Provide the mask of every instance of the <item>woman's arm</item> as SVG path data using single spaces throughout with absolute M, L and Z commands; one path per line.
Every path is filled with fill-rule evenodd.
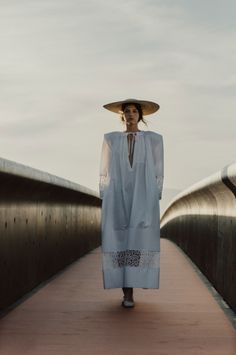
M 101 152 L 100 160 L 99 179 L 99 190 L 100 198 L 103 199 L 104 194 L 107 187 L 109 183 L 110 178 L 109 173 L 109 169 L 111 157 L 111 149 L 108 143 L 106 134 L 104 134 L 104 135 Z
M 163 186 L 164 174 L 164 155 L 163 142 L 163 138 L 160 134 L 155 141 L 155 142 L 153 145 L 153 153 L 155 172 L 155 176 L 156 176 L 159 193 L 159 199 L 163 198 L 162 197 Z

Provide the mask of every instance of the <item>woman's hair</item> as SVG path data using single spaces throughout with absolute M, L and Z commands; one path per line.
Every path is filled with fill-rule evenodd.
M 141 106 L 139 103 L 127 102 L 122 104 L 122 109 L 121 107 L 122 113 L 121 112 L 120 117 L 122 121 L 122 122 L 126 122 L 125 121 L 123 114 L 123 110 L 124 111 L 126 106 L 131 105 L 131 104 L 135 106 L 138 111 L 139 115 L 138 123 L 140 121 L 142 121 L 147 127 L 147 124 L 143 117 L 143 114 Z

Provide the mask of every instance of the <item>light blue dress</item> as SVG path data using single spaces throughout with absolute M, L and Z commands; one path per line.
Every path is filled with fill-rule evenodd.
M 129 132 L 112 131 L 104 134 L 101 155 L 99 189 L 102 200 L 101 228 L 102 244 L 102 259 L 103 285 L 105 289 L 126 287 L 141 288 L 159 288 L 160 262 L 160 219 L 159 200 L 162 196 L 164 171 L 163 152 L 163 136 L 153 131 L 140 131 L 133 133 L 133 160 L 131 165 L 129 157 L 130 140 L 126 139 Z

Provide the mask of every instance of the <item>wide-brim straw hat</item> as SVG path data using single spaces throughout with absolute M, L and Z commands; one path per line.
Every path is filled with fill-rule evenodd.
M 138 103 L 140 105 L 142 109 L 143 115 L 147 115 L 152 114 L 158 110 L 159 110 L 160 106 L 156 103 L 151 101 L 134 99 L 130 98 L 122 101 L 114 102 L 103 105 L 104 108 L 111 111 L 115 113 L 122 113 L 122 104 L 126 103 L 130 103 L 130 104 L 134 103 Z

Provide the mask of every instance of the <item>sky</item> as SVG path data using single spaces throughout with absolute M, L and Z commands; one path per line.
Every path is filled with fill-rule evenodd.
M 236 75 L 235 71 L 236 55 L 236 2 L 232 0 L 178 0 L 95 0 L 0 0 L 0 157 L 21 163 L 83 185 L 98 192 L 100 152 L 104 133 L 116 130 L 123 131 L 127 128 L 119 121 L 119 116 L 102 108 L 105 103 L 131 98 L 151 100 L 159 103 L 160 109 L 157 113 L 145 117 L 149 125 L 139 124 L 140 130 L 152 130 L 163 135 L 164 145 L 164 189 L 182 190 L 221 169 L 226 165 L 235 162 L 236 141 L 235 137 L 236 129 Z

